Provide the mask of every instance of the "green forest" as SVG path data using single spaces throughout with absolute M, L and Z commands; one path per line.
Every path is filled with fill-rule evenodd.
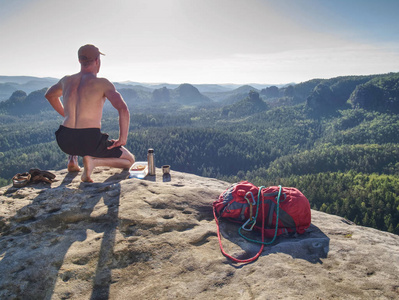
M 174 90 L 163 88 L 151 90 L 129 86 L 119 89 L 129 107 L 131 114 L 130 133 L 126 147 L 135 155 L 137 160 L 146 160 L 147 148 L 154 148 L 156 167 L 169 163 L 173 170 L 221 179 L 232 183 L 247 180 L 257 185 L 276 185 L 291 186 L 300 189 L 309 200 L 312 208 L 341 216 L 357 224 L 399 234 L 399 73 L 364 76 L 347 76 L 328 79 L 316 79 L 298 84 L 280 87 L 272 86 L 261 90 L 244 88 L 222 93 L 199 93 L 197 89 L 187 84 Z M 67 155 L 60 151 L 56 143 L 54 134 L 62 120 L 44 99 L 45 88 L 28 94 L 16 90 L 8 100 L 0 102 L 0 186 L 9 185 L 14 174 L 34 168 L 54 170 L 66 168 Z M 117 112 L 107 105 L 103 117 L 103 130 L 115 139 L 118 134 Z

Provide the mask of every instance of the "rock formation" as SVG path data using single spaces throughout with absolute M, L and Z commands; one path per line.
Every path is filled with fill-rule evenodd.
M 201 94 L 197 88 L 190 84 L 185 83 L 180 85 L 175 89 L 171 90 L 171 98 L 178 103 L 185 105 L 198 104 L 202 104 L 211 103 L 212 101 L 207 97 Z
M 0 189 L 0 299 L 235 299 L 394 299 L 399 297 L 399 236 L 356 225 L 339 217 L 312 210 L 312 225 L 304 235 L 278 238 L 273 245 L 267 246 L 259 259 L 254 263 L 243 265 L 234 264 L 220 253 L 211 203 L 230 185 L 226 182 L 173 171 L 170 178 L 163 178 L 158 168 L 156 177 L 148 177 L 143 180 L 127 178 L 128 173 L 116 169 L 100 168 L 93 173 L 94 184 L 81 183 L 79 174 L 69 174 L 64 170 L 55 172 L 57 181 L 50 186 L 44 183 L 29 185 L 19 189 L 8 186 Z M 237 234 L 237 225 L 221 221 L 222 241 L 227 252 L 241 258 L 248 257 L 257 252 L 259 245 L 246 242 Z

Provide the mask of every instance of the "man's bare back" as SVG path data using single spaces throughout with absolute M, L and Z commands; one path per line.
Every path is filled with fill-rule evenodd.
M 97 166 L 107 166 L 121 168 L 129 168 L 134 162 L 134 157 L 127 149 L 123 147 L 126 143 L 129 129 L 130 115 L 126 104 L 111 82 L 104 78 L 96 78 L 100 68 L 100 51 L 92 45 L 84 45 L 79 50 L 79 60 L 81 64 L 81 71 L 76 74 L 64 77 L 56 84 L 48 90 L 45 96 L 50 103 L 57 112 L 64 117 L 63 125 L 57 132 L 57 141 L 63 151 L 70 155 L 68 169 L 72 169 L 78 170 L 77 161 L 73 156 L 79 155 L 83 156 L 84 171 L 82 175 L 82 180 L 92 182 L 90 176 L 93 170 Z M 99 129 L 94 134 L 100 134 L 102 113 L 104 104 L 107 98 L 119 114 L 119 126 L 120 130 L 118 140 L 111 140 L 112 143 L 100 152 L 96 151 L 72 150 L 81 147 L 80 144 L 86 142 L 86 138 L 74 141 L 70 141 L 70 135 L 74 136 L 82 131 L 87 133 L 87 129 Z M 65 142 L 65 132 L 63 138 L 64 142 L 60 143 L 58 136 L 59 131 L 67 132 L 69 142 Z M 89 134 L 88 138 L 92 138 L 92 134 Z M 81 154 L 86 152 L 95 154 Z M 110 149 L 117 148 L 115 152 Z M 98 158 L 95 153 L 100 153 Z M 61 103 L 61 96 L 64 98 Z M 102 140 L 102 135 L 98 137 Z M 76 154 L 71 152 L 81 153 Z
M 61 82 L 63 93 L 64 115 L 65 117 L 63 125 L 70 128 L 101 128 L 101 121 L 103 108 L 106 98 L 107 91 L 114 89 L 112 85 L 107 79 L 98 78 L 90 73 L 86 74 L 79 73 L 73 75 L 64 77 Z

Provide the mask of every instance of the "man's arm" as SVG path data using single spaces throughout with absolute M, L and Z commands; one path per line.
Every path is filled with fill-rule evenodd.
M 114 108 L 118 110 L 119 116 L 119 136 L 118 140 L 114 141 L 114 144 L 107 149 L 109 149 L 120 146 L 126 145 L 129 130 L 130 118 L 130 114 L 127 106 L 125 102 L 119 92 L 117 92 L 113 84 L 108 81 L 107 86 L 105 93 L 105 97 L 110 101 Z
M 54 109 L 62 116 L 65 117 L 64 112 L 64 107 L 62 103 L 60 98 L 62 95 L 62 83 L 61 85 L 62 78 L 59 82 L 48 89 L 45 95 L 45 97 L 49 102 Z

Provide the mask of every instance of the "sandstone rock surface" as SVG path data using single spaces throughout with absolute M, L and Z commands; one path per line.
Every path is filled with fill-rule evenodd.
M 240 266 L 228 260 L 220 252 L 211 204 L 230 184 L 222 181 L 171 171 L 171 177 L 165 180 L 158 168 L 156 177 L 148 177 L 143 180 L 127 178 L 128 173 L 116 169 L 102 168 L 93 173 L 94 184 L 80 183 L 80 174 L 69 174 L 64 170 L 55 172 L 59 181 L 52 184 L 34 184 L 18 189 L 9 186 L 0 188 L 0 299 L 235 299 L 399 299 L 399 236 L 356 225 L 339 217 L 312 210 L 312 225 L 304 235 L 293 237 L 279 237 L 273 245 L 266 247 L 258 261 Z M 260 245 L 249 243 L 237 235 L 237 225 L 221 222 L 223 244 L 227 252 L 241 258 L 248 257 L 256 253 Z

